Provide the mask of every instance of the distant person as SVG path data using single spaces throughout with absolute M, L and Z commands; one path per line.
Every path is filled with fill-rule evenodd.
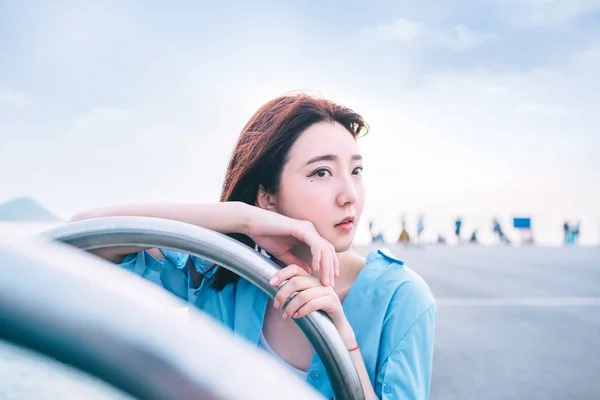
M 476 244 L 478 243 L 477 232 L 477 230 L 474 230 L 469 240 L 469 243 Z
M 580 222 L 577 222 L 573 228 L 572 227 L 573 240 L 573 244 L 577 244 L 578 242 L 580 231 Z
M 568 222 L 566 220 L 563 225 L 564 237 L 564 242 L 565 244 L 569 244 L 569 240 L 570 226 Z
M 406 217 L 403 215 L 401 219 L 401 228 L 402 228 L 398 241 L 398 243 L 404 243 L 406 244 L 410 242 L 410 237 L 406 228 Z
M 461 235 L 460 237 L 461 232 L 462 222 L 461 218 L 457 218 L 455 222 L 455 235 L 459 244 L 461 241 Z
M 376 243 L 376 236 L 377 236 L 374 230 L 375 223 L 374 219 L 370 219 L 369 224 L 369 230 L 372 241 L 372 243 Z
M 369 229 L 371 236 L 371 243 L 375 244 L 376 243 L 384 243 L 384 238 L 382 232 L 376 232 L 375 229 L 375 223 L 373 219 L 372 218 L 369 222 Z
M 510 244 L 510 241 L 503 231 L 500 223 L 498 219 L 494 217 L 493 222 L 493 231 L 498 237 L 499 241 L 503 243 Z
M 403 228 L 399 237 L 398 242 L 408 244 L 410 241 L 410 237 L 406 229 L 404 228 Z
M 568 226 L 567 227 L 565 234 L 565 244 L 568 245 L 575 245 L 577 242 L 579 234 L 580 229 L 580 225 L 579 221 L 576 225 L 571 225 L 570 223 L 566 223 L 564 224 Z M 563 229 L 565 229 L 564 227 L 563 225 Z
M 440 244 L 446 244 L 446 240 L 444 236 L 442 234 L 438 234 L 437 239 L 437 243 Z
M 501 226 L 497 218 L 494 218 L 493 221 L 493 232 L 497 234 L 497 233 L 501 231 Z
M 384 237 L 382 232 L 378 232 L 373 238 L 373 243 L 379 243 L 384 244 L 385 242 Z
M 421 214 L 421 216 L 419 216 L 417 223 L 417 239 L 419 242 L 420 244 L 421 240 L 421 236 L 424 230 L 424 218 Z

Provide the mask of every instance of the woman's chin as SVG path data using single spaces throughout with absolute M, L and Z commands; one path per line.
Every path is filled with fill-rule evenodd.
M 350 236 L 352 237 L 338 238 L 337 238 L 333 240 L 329 240 L 332 245 L 334 246 L 336 253 L 341 253 L 347 251 L 351 249 L 353 243 L 354 235 Z
M 337 253 L 345 252 L 351 249 L 354 240 L 355 234 L 354 229 L 350 231 L 346 232 L 341 232 L 337 230 L 331 230 L 319 229 L 317 226 L 317 232 L 332 245 Z

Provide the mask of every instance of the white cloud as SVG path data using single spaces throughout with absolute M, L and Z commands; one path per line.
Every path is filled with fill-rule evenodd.
M 137 21 L 134 13 L 129 12 L 122 3 L 110 1 L 102 3 L 87 3 L 71 2 L 50 8 L 41 15 L 36 15 L 41 9 L 32 13 L 39 18 L 39 24 L 43 25 L 43 29 L 33 29 L 33 34 L 38 36 L 35 42 L 39 45 L 36 50 L 41 62 L 59 63 L 63 65 L 84 59 L 98 60 L 103 55 L 110 54 L 123 45 L 123 41 L 131 41 L 131 36 L 136 30 Z
M 438 46 L 455 51 L 465 51 L 479 47 L 494 39 L 495 35 L 490 34 L 473 29 L 465 25 L 455 25 L 445 29 L 435 29 L 429 28 L 420 23 L 401 18 L 399 18 L 390 23 L 365 28 L 361 30 L 360 34 L 362 41 L 368 44 L 374 44 L 387 42 L 408 44 L 410 43 L 421 44 L 431 46 Z
M 68 133 L 71 138 L 84 137 L 82 138 L 90 139 L 97 137 L 105 139 L 127 132 L 129 133 L 123 137 L 129 138 L 131 134 L 136 134 L 140 128 L 136 125 L 140 122 L 133 111 L 112 107 L 95 107 L 86 113 L 76 117 L 72 124 L 70 131 Z
M 596 9 L 600 8 L 600 0 L 488 0 L 489 2 L 498 3 L 504 8 L 510 12 L 510 18 L 515 25 L 526 26 L 560 26 L 569 24 L 578 17 Z
M 19 107 L 31 105 L 33 102 L 32 98 L 26 93 L 21 91 L 17 91 L 9 89 L 0 85 L 0 104 L 4 104 L 10 106 L 15 106 Z
M 535 114 L 552 117 L 575 116 L 581 114 L 582 110 L 577 107 L 572 107 L 565 105 L 548 104 L 527 102 L 525 103 L 518 104 L 517 109 L 520 113 L 527 114 Z
M 388 24 L 382 24 L 372 27 L 365 28 L 362 33 L 365 37 L 367 39 L 375 41 L 388 41 L 406 43 L 411 42 L 422 36 L 425 30 L 420 24 L 403 18 L 400 18 Z
M 481 89 L 482 94 L 490 95 L 494 96 L 495 95 L 501 96 L 513 94 L 513 90 L 510 88 L 505 86 L 487 85 Z
M 456 25 L 447 30 L 431 33 L 431 43 L 440 45 L 455 51 L 463 51 L 477 48 L 494 39 L 497 36 L 469 28 L 465 25 Z

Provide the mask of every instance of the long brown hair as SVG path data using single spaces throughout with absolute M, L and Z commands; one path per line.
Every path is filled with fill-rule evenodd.
M 226 173 L 220 201 L 239 201 L 255 206 L 260 184 L 267 193 L 278 193 L 282 171 L 288 160 L 289 151 L 302 132 L 314 124 L 321 122 L 336 122 L 342 125 L 356 138 L 368 133 L 368 126 L 360 115 L 348 108 L 325 99 L 302 92 L 294 92 L 276 98 L 263 105 L 252 117 L 243 129 L 234 148 Z M 211 285 L 217 290 L 221 290 L 228 284 L 238 280 L 239 276 L 224 268 L 219 268 L 214 274 Z M 233 233 L 228 235 L 254 249 L 255 244 L 247 235 Z

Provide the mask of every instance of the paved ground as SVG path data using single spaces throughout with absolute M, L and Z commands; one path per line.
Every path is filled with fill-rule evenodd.
M 392 251 L 426 279 L 437 299 L 439 310 L 436 333 L 436 341 L 431 400 L 568 399 L 600 399 L 600 248 L 541 248 L 475 247 L 466 245 L 457 247 L 430 247 L 418 248 L 390 247 Z M 359 251 L 365 254 L 368 249 L 363 248 Z

